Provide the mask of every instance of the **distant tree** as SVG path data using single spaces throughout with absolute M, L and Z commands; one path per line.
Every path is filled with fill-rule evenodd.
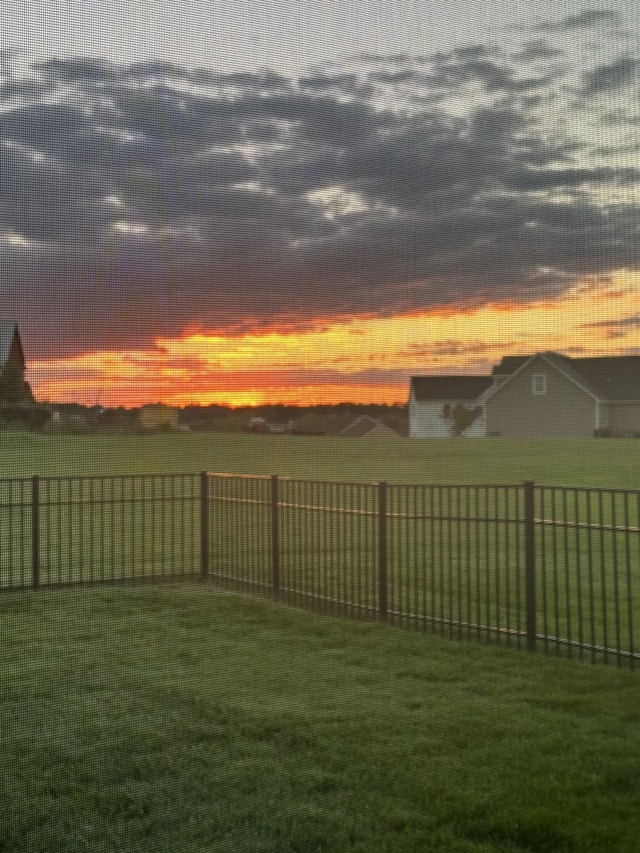
M 448 403 L 443 406 L 442 413 L 444 420 L 448 421 L 451 434 L 456 437 L 463 435 L 466 431 L 482 413 L 482 407 L 478 406 L 470 409 L 463 404 L 456 404 L 452 406 Z
M 24 368 L 12 362 L 8 362 L 5 366 L 0 376 L 0 403 L 3 403 L 12 405 L 31 402 L 33 398 L 30 388 L 24 377 Z
M 297 435 L 311 435 L 318 436 L 326 434 L 326 422 L 321 413 L 312 408 L 299 417 L 292 423 L 291 432 Z

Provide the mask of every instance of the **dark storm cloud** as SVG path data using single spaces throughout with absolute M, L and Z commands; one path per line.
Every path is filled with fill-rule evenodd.
M 640 169 L 629 167 L 623 168 L 601 167 L 595 167 L 591 169 L 580 168 L 562 169 L 533 169 L 517 170 L 505 176 L 505 185 L 520 192 L 526 191 L 565 187 L 569 188 L 578 187 L 585 184 L 632 185 L 640 182 Z
M 518 73 L 519 68 L 510 66 L 499 60 L 487 47 L 472 49 L 459 49 L 449 56 L 441 56 L 442 61 L 431 76 L 431 82 L 451 86 L 472 82 L 480 84 L 489 92 L 525 92 L 536 88 L 544 84 L 546 78 L 535 76 L 522 78 Z
M 591 71 L 585 74 L 581 90 L 584 95 L 590 96 L 614 91 L 638 82 L 640 78 L 640 60 L 627 56 L 623 56 L 611 63 L 599 65 Z
M 44 80 L 49 82 L 78 83 L 84 86 L 120 79 L 122 75 L 119 68 L 106 60 L 86 58 L 62 60 L 56 59 L 34 64 L 34 71 Z
M 564 53 L 557 48 L 553 47 L 543 40 L 536 39 L 526 42 L 523 48 L 514 54 L 514 58 L 523 62 L 528 62 L 547 61 L 561 57 Z
M 594 8 L 566 16 L 557 21 L 543 23 L 536 27 L 539 31 L 550 33 L 559 33 L 564 34 L 579 30 L 587 30 L 602 24 L 615 24 L 619 22 L 619 16 L 617 12 L 605 7 L 603 8 Z
M 360 58 L 348 68 L 318 70 L 297 81 L 269 72 L 227 75 L 157 62 L 123 66 L 91 60 L 54 60 L 34 67 L 34 77 L 17 88 L 3 87 L 0 218 L 3 313 L 16 317 L 41 354 L 51 355 L 104 347 L 144 347 L 155 337 L 195 328 L 224 330 L 227 334 L 277 324 L 303 329 L 337 314 L 390 316 L 399 311 L 531 300 L 560 294 L 581 275 L 638 267 L 639 206 L 608 191 L 637 185 L 640 171 L 613 148 L 589 166 L 587 141 L 549 121 L 548 105 L 563 80 L 533 71 L 544 52 L 541 41 L 525 59 L 480 46 L 431 57 Z M 585 88 L 604 84 L 605 65 L 585 78 Z

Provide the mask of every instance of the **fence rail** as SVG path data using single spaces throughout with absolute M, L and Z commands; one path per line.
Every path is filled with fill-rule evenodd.
M 382 620 L 411 629 L 436 631 L 448 637 L 490 642 L 633 667 L 640 658 L 634 639 L 640 616 L 640 490 L 537 485 L 532 482 L 495 485 L 343 483 L 202 472 L 198 474 L 0 479 L 0 590 L 86 583 L 199 577 L 325 613 Z

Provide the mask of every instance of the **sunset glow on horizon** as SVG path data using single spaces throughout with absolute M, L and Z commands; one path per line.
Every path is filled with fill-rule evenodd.
M 552 350 L 575 356 L 639 354 L 640 274 L 625 272 L 611 277 L 606 284 L 587 279 L 560 298 L 525 305 L 505 304 L 486 305 L 473 310 L 416 312 L 385 318 L 324 319 L 315 329 L 257 330 L 227 336 L 198 330 L 173 338 L 157 338 L 152 348 L 136 350 L 106 350 L 57 359 L 31 361 L 28 374 L 38 400 L 133 408 L 153 401 L 175 406 L 219 404 L 233 407 L 272 404 L 307 405 L 347 403 L 405 403 L 410 375 L 471 373 L 486 375 L 503 356 Z M 636 323 L 620 322 L 620 317 L 635 319 Z

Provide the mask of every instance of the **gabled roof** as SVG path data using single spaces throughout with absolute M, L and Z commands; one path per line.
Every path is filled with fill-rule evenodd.
M 620 356 L 572 358 L 553 352 L 545 352 L 527 356 L 505 356 L 493 370 L 493 376 L 505 376 L 509 378 L 486 396 L 492 396 L 517 373 L 534 358 L 540 357 L 596 399 L 604 401 L 640 401 L 640 356 Z
M 509 376 L 513 374 L 532 358 L 532 355 L 504 356 L 498 365 L 494 366 L 492 372 L 492 376 Z
M 398 435 L 395 430 L 389 427 L 381 421 L 374 419 L 367 415 L 363 415 L 355 420 L 339 433 L 340 436 L 359 438 L 364 436 L 376 429 L 387 432 L 391 435 Z
M 548 363 L 556 368 L 563 375 L 583 390 L 596 399 L 600 398 L 598 392 L 591 384 L 585 376 L 577 369 L 574 361 L 567 357 L 551 351 L 538 354 Z
M 22 353 L 22 348 L 16 323 L 12 321 L 0 321 L 0 365 L 4 365 L 9 358 L 14 338 L 17 334 L 18 342 Z
M 462 400 L 470 401 L 475 400 L 492 385 L 492 378 L 488 376 L 466 375 L 452 375 L 444 376 L 420 376 L 412 377 L 410 387 L 415 400 L 421 402 L 431 401 Z
M 574 368 L 596 391 L 602 400 L 615 401 L 640 401 L 640 356 L 621 356 L 619 357 L 599 357 L 572 359 L 571 363 Z

